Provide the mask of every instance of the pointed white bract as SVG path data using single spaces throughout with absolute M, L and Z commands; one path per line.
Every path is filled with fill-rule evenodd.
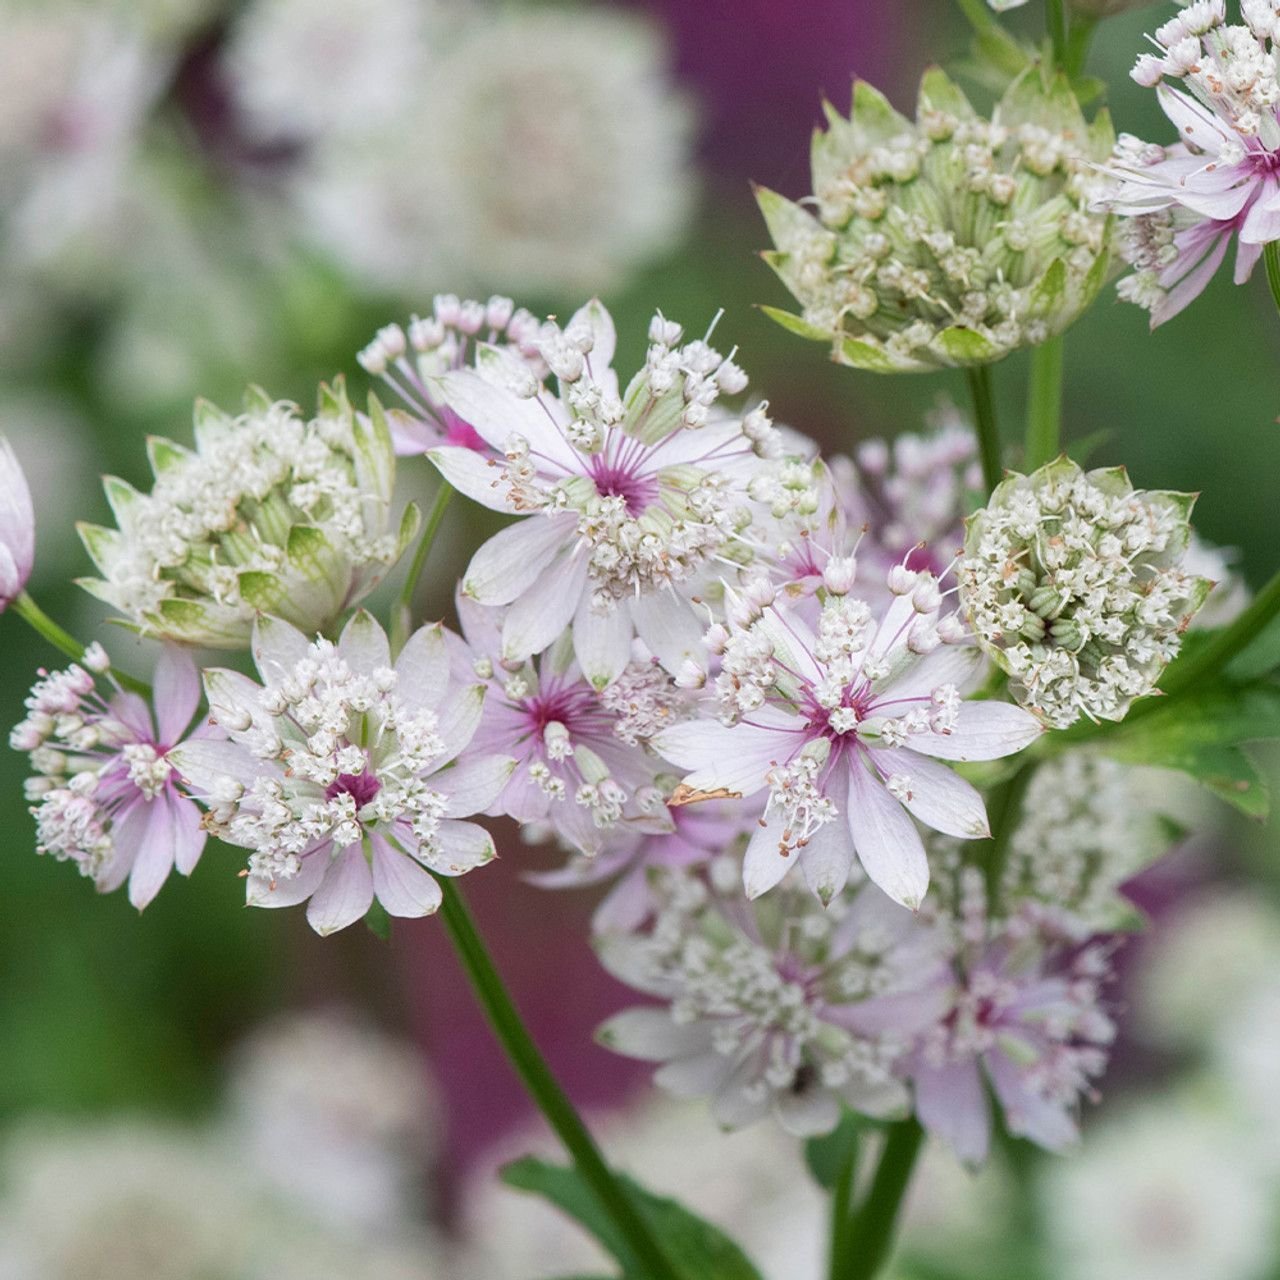
M 363 610 L 348 623 L 338 644 L 308 638 L 280 619 L 261 619 L 254 628 L 253 653 L 263 684 L 225 669 L 204 672 L 211 719 L 227 736 L 227 742 L 188 744 L 174 755 L 176 767 L 209 810 L 205 825 L 220 838 L 249 850 L 247 892 L 249 905 L 276 907 L 308 902 L 307 919 L 321 935 L 346 927 L 367 914 L 375 897 L 391 916 L 431 915 L 442 902 L 434 875 L 459 876 L 496 856 L 491 835 L 467 818 L 485 809 L 506 784 L 514 763 L 509 757 L 463 755 L 480 721 L 484 689 L 450 681 L 445 637 L 438 625 L 416 631 L 393 664 L 386 634 Z
M 703 340 L 683 341 L 680 326 L 655 316 L 644 366 L 624 388 L 611 366 L 616 338 L 611 317 L 598 301 L 581 309 L 563 329 L 550 321 L 541 331 L 538 348 L 555 378 L 555 393 L 525 372 L 515 373 L 500 354 L 480 353 L 476 369 L 447 374 L 439 383 L 441 402 L 503 456 L 481 464 L 445 446 L 429 453 L 449 481 L 482 504 L 523 518 L 479 548 L 463 578 L 463 593 L 482 605 L 510 605 L 503 627 L 502 659 L 518 662 L 545 649 L 571 627 L 576 658 L 588 680 L 601 689 L 617 678 L 628 662 L 632 637 L 638 636 L 673 674 L 697 651 L 702 627 L 693 597 L 752 554 L 742 535 L 751 519 L 746 488 L 764 461 L 781 453 L 781 440 L 760 407 L 743 416 L 723 409 L 718 400 L 743 390 L 747 379 L 738 366 Z
M 656 748 L 686 772 L 684 787 L 692 794 L 721 791 L 748 796 L 768 788 L 765 813 L 746 853 L 743 882 L 750 898 L 768 891 L 798 863 L 814 891 L 825 901 L 839 894 L 857 857 L 871 879 L 898 902 L 915 909 L 923 899 L 929 875 L 924 846 L 914 821 L 965 840 L 988 835 L 985 809 L 979 792 L 939 761 L 979 761 L 1011 755 L 1031 744 L 1043 730 L 1033 715 L 1006 703 L 965 701 L 961 694 L 979 666 L 980 653 L 967 643 L 932 574 L 898 566 L 888 575 L 885 606 L 876 610 L 864 599 L 828 588 L 811 624 L 786 596 L 755 580 L 728 598 L 728 625 L 712 627 L 707 640 L 720 665 L 712 686 L 720 717 L 676 725 L 655 737 Z

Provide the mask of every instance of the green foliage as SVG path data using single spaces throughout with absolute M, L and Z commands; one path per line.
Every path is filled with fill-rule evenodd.
M 759 1271 L 724 1233 L 672 1200 L 652 1194 L 627 1177 L 618 1179 L 664 1246 L 680 1280 L 761 1280 Z M 622 1265 L 622 1280 L 649 1280 L 590 1189 L 573 1168 L 556 1165 L 528 1156 L 503 1168 L 501 1177 L 509 1186 L 544 1197 L 587 1230 Z
M 851 1161 L 856 1160 L 860 1140 L 862 1125 L 855 1114 L 846 1110 L 838 1126 L 829 1134 L 808 1139 L 803 1148 L 806 1165 L 819 1186 L 829 1191 L 834 1187 Z

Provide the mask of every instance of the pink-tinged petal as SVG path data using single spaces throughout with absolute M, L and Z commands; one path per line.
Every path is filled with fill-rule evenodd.
M 502 609 L 481 605 L 467 597 L 460 588 L 455 593 L 455 606 L 465 643 L 481 655 L 496 660 L 500 654 L 501 625 L 503 616 Z
M 443 629 L 438 623 L 420 628 L 409 637 L 395 662 L 397 677 L 396 694 L 406 705 L 414 709 L 434 709 L 440 705 L 448 689 L 450 674 L 450 658 Z
M 1177 131 L 1181 141 L 1213 156 L 1218 155 L 1225 144 L 1241 142 L 1239 136 L 1204 106 L 1187 95 L 1172 89 L 1162 82 L 1157 88 L 1157 96 L 1160 106 Z
M 587 357 L 592 378 L 598 382 L 611 367 L 616 350 L 616 329 L 610 313 L 598 298 L 593 298 L 575 312 L 565 330 L 584 328 L 590 331 L 594 343 Z M 616 381 L 612 394 L 616 394 Z
M 248 787 L 261 770 L 261 763 L 244 747 L 226 739 L 202 738 L 192 738 L 169 751 L 166 758 L 193 794 L 208 797 L 224 780 L 229 779 Z
M 114 822 L 112 828 L 113 853 L 111 859 L 95 878 L 95 887 L 100 894 L 112 892 L 123 884 L 133 867 L 138 851 L 145 836 L 151 815 L 151 806 L 139 794 Z
M 509 609 L 504 620 L 502 636 L 502 657 L 509 661 L 520 661 L 546 650 L 568 628 L 586 591 L 589 568 L 585 554 L 575 555 L 567 551 L 536 576 L 529 574 L 525 576 L 525 588 Z
M 979 1166 L 985 1161 L 989 1151 L 991 1128 L 990 1106 L 976 1061 L 971 1060 L 937 1067 L 919 1064 L 913 1072 L 916 1112 L 921 1123 L 930 1134 L 948 1143 L 962 1162 L 971 1167 Z
M 832 772 L 826 791 L 837 810 L 835 817 L 817 829 L 797 854 L 806 881 L 811 889 L 825 905 L 841 892 L 848 880 L 856 855 L 847 822 L 844 817 L 848 802 L 848 770 L 838 766 Z
M 784 612 L 776 608 L 769 608 L 764 610 L 757 625 L 770 642 L 776 655 L 785 666 L 802 679 L 815 684 L 823 679 L 823 670 L 812 654 L 817 641 L 811 629 L 797 614 Z
M 656 591 L 631 600 L 630 609 L 636 632 L 665 669 L 672 674 L 677 674 L 687 659 L 700 660 L 705 652 L 702 641 L 705 625 L 690 602 L 669 591 Z
M 456 757 L 471 741 L 481 721 L 486 686 L 476 684 L 459 690 L 445 702 L 438 712 L 437 733 L 443 744 L 443 750 L 435 765 L 440 768 Z
M 720 1086 L 713 1097 L 709 1108 L 713 1119 L 724 1129 L 733 1130 L 755 1123 L 769 1114 L 772 1101 L 769 1091 L 760 1089 L 759 1084 L 763 1066 L 762 1054 L 753 1053 L 747 1055 L 738 1063 L 729 1079 Z M 655 1073 L 655 1083 L 670 1070 L 669 1066 Z
M 540 471 L 548 469 L 554 474 L 581 471 L 581 460 L 539 399 L 519 397 L 505 387 L 498 386 L 471 370 L 459 370 L 445 375 L 441 382 L 443 398 L 447 405 L 497 451 L 502 452 L 513 434 L 527 441 L 532 456 Z
M 592 608 L 590 592 L 582 592 L 573 620 L 573 639 L 574 653 L 585 678 L 597 689 L 604 689 L 621 674 L 630 659 L 633 630 L 631 612 L 632 602 L 620 601 L 607 612 L 598 612 Z
M 514 514 L 518 511 L 509 496 L 510 487 L 504 480 L 502 467 L 496 459 L 485 456 L 470 448 L 454 446 L 440 446 L 427 451 L 426 455 L 440 473 L 444 481 L 457 491 L 481 505 L 499 512 Z
M 749 900 L 754 900 L 781 882 L 796 861 L 795 857 L 782 851 L 780 845 L 785 823 L 775 814 L 766 822 L 762 822 L 750 839 L 744 856 L 743 869 L 744 889 Z
M 600 901 L 592 915 L 591 923 L 592 933 L 596 935 L 613 932 L 638 930 L 653 910 L 653 899 L 649 889 L 645 867 L 639 866 L 622 876 Z
M 696 720 L 674 725 L 661 731 L 651 741 L 656 750 L 674 765 L 688 771 L 684 784 L 695 791 L 726 790 L 733 795 L 750 796 L 766 785 L 766 775 L 775 764 L 786 762 L 807 741 L 808 733 L 804 719 L 774 712 L 766 716 L 763 708 L 752 716 L 757 722 L 726 726 L 714 720 Z
M 779 1095 L 774 1102 L 774 1111 L 782 1128 L 793 1137 L 805 1139 L 830 1133 L 838 1125 L 841 1114 L 841 1106 L 835 1095 L 823 1088 L 811 1087 L 798 1093 L 790 1092 Z
M 311 896 L 306 913 L 308 922 L 318 935 L 325 936 L 347 927 L 364 917 L 372 904 L 374 893 L 372 871 L 361 844 L 353 844 L 340 852 L 326 869 L 320 885 Z
M 433 914 L 441 906 L 442 894 L 437 881 L 422 867 L 410 857 L 391 848 L 383 838 L 375 835 L 372 839 L 373 853 L 372 878 L 376 898 L 390 915 L 401 918 L 418 918 Z
M 956 991 L 954 980 L 949 973 L 939 971 L 936 977 L 916 990 L 875 997 L 854 1003 L 833 1005 L 824 1011 L 824 1018 L 856 1033 L 869 1036 L 889 1034 L 905 1037 L 920 1035 L 934 1027 L 954 1007 Z
M 5 552 L 1 587 L 4 593 L 0 601 L 0 608 L 21 593 L 31 573 L 34 561 L 35 527 L 33 503 L 25 475 L 9 442 L 0 436 L 0 544 Z
M 162 792 L 158 797 L 147 805 L 148 814 L 146 827 L 137 849 L 129 876 L 128 895 L 130 903 L 140 911 L 152 901 L 163 885 L 174 865 L 176 832 L 173 812 L 169 807 L 167 794 Z
M 529 516 L 498 532 L 476 551 L 463 577 L 463 592 L 479 603 L 489 605 L 509 604 L 529 589 L 530 585 L 559 554 L 572 546 L 576 538 L 577 517 L 570 514 Z
M 931 731 L 913 735 L 910 739 L 911 749 L 937 758 L 958 761 L 985 761 L 1007 757 L 1025 749 L 1044 732 L 1044 725 L 1031 713 L 1012 704 L 989 701 L 960 703 L 956 726 L 950 734 L 939 734 Z
M 929 884 L 928 862 L 919 833 L 905 810 L 871 774 L 860 760 L 855 757 L 849 761 L 850 786 L 847 820 L 859 859 L 871 880 L 895 901 L 912 910 L 919 908 Z
M 433 852 L 422 848 L 418 854 L 421 861 L 436 873 L 452 877 L 461 875 L 485 865 L 497 857 L 492 835 L 476 823 L 446 819 L 439 822 L 437 847 Z
M 1018 1136 L 1025 1137 L 1047 1149 L 1058 1151 L 1078 1141 L 1079 1131 L 1074 1119 L 1062 1104 L 1049 1100 L 1027 1087 L 1023 1074 L 1015 1064 L 997 1049 L 986 1055 L 984 1061 L 1002 1108 L 1009 1131 Z
M 674 1021 L 668 1008 L 635 1007 L 614 1015 L 599 1028 L 595 1038 L 603 1046 L 620 1055 L 646 1061 L 665 1061 L 705 1054 L 712 1050 L 712 1025 L 705 1020 L 682 1023 Z
M 1233 281 L 1236 285 L 1242 285 L 1250 279 L 1253 271 L 1263 251 L 1264 246 L 1260 244 L 1248 244 L 1240 240 L 1237 244 Z
M 932 829 L 964 840 L 985 838 L 991 835 L 984 803 L 977 790 L 948 767 L 940 765 L 918 753 L 906 748 L 873 750 L 868 753 L 884 780 L 894 775 L 906 780 L 907 793 L 900 801 L 916 819 Z
M 392 668 L 388 638 L 381 626 L 367 610 L 359 609 L 349 620 L 342 631 L 338 645 L 338 654 L 355 673 L 367 676 L 378 670 Z
M 321 884 L 332 861 L 332 844 L 326 840 L 314 850 L 302 856 L 300 869 L 296 876 L 273 882 L 264 877 L 249 875 L 246 880 L 246 905 L 273 909 L 295 906 L 311 897 Z
M 0 612 L 5 605 L 19 596 L 25 585 L 25 580 L 10 550 L 4 543 L 0 541 Z
M 1151 327 L 1155 328 L 1176 316 L 1201 294 L 1219 267 L 1225 256 L 1230 238 L 1229 234 L 1224 232 L 1212 249 L 1201 260 L 1194 269 L 1187 272 L 1151 310 Z M 1161 283 L 1167 287 L 1167 282 L 1162 279 Z
M 483 756 L 477 758 L 462 760 L 450 768 L 434 775 L 431 780 L 432 789 L 444 795 L 448 800 L 447 816 L 454 818 L 467 817 L 482 812 L 492 805 L 509 781 L 516 764 L 512 757 Z
M 199 861 L 206 843 L 207 835 L 202 825 L 200 810 L 194 802 L 172 792 L 167 798 L 172 810 L 174 825 L 174 864 L 177 871 L 184 876 L 189 876 Z
M 1240 229 L 1239 236 L 1241 242 L 1262 245 L 1280 239 L 1280 209 L 1276 205 L 1277 188 L 1273 180 L 1268 180 L 1260 196 L 1249 210 Z
M 733 1072 L 734 1061 L 712 1049 L 704 1054 L 670 1061 L 653 1074 L 654 1083 L 666 1092 L 678 1098 L 703 1098 L 711 1095 L 721 1088 Z
M 113 716 L 129 729 L 137 739 L 144 741 L 153 741 L 155 737 L 155 728 L 149 704 L 140 696 L 131 692 L 118 692 L 111 697 L 110 705 Z
M 154 702 L 159 742 L 164 745 L 171 745 L 178 741 L 190 723 L 200 698 L 201 686 L 198 670 L 189 652 L 180 646 L 165 644 L 153 673 Z
M 251 644 L 252 657 L 264 683 L 268 685 L 277 685 L 291 674 L 296 665 L 309 654 L 311 642 L 301 631 L 286 621 L 274 617 L 260 616 L 254 622 Z
M 939 685 L 953 684 L 963 693 L 982 666 L 982 653 L 976 646 L 964 644 L 944 644 L 918 659 L 908 668 L 887 683 L 884 696 L 895 701 L 914 698 L 928 698 Z
M 518 765 L 507 785 L 493 801 L 487 812 L 491 816 L 508 816 L 521 824 L 546 820 L 552 800 L 529 774 L 527 762 Z

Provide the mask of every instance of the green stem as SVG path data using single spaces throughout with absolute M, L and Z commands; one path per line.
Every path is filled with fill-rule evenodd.
M 984 865 L 989 913 L 994 914 L 997 909 L 1011 839 L 1021 814 L 1026 793 L 1036 766 L 1030 760 L 990 793 L 987 803 L 988 820 L 992 834 L 990 849 Z
M 74 662 L 83 661 L 85 648 L 79 641 L 45 613 L 38 603 L 24 590 L 12 603 L 12 610 L 44 639 Z M 149 685 L 113 668 L 112 675 L 119 685 L 145 697 L 150 697 L 151 689 Z
M 1046 0 L 1046 24 L 1052 47 L 1054 66 L 1064 69 L 1066 65 L 1068 36 L 1066 9 L 1064 0 Z
M 591 1135 L 535 1045 L 502 982 L 454 879 L 439 877 L 443 898 L 442 913 L 446 929 L 493 1031 L 537 1106 L 566 1148 L 583 1180 L 589 1185 L 642 1270 L 645 1280 L 676 1280 L 676 1274 L 650 1228 L 604 1160 Z
M 1003 477 L 1001 446 L 992 393 L 992 380 L 989 365 L 968 366 L 965 370 L 972 400 L 981 457 L 985 487 L 989 495 Z
M 398 652 L 408 638 L 412 628 L 412 608 L 417 587 L 453 492 L 452 487 L 442 478 L 428 515 L 427 520 L 393 612 L 392 627 L 392 647 Z
M 852 1226 L 852 1202 L 858 1162 L 859 1142 L 850 1142 L 848 1154 L 841 1167 L 832 1191 L 830 1210 L 830 1253 L 829 1272 L 830 1280 L 841 1280 L 841 1270 L 849 1250 L 849 1239 Z
M 1085 68 L 1092 39 L 1099 20 L 1092 15 L 1074 14 L 1071 20 L 1068 32 L 1066 50 L 1062 66 L 1068 77 L 1074 80 L 1082 75 Z
M 1263 256 L 1267 278 L 1273 299 L 1278 311 L 1280 311 L 1280 241 L 1274 241 L 1264 245 Z
M 903 1201 L 915 1163 L 923 1145 L 924 1132 L 916 1118 L 907 1118 L 890 1126 L 871 1186 L 863 1202 L 853 1216 L 849 1235 L 852 1245 L 845 1258 L 846 1265 L 838 1272 L 838 1280 L 873 1280 L 888 1259 Z
M 1059 336 L 1048 340 L 1032 350 L 1031 357 L 1031 371 L 1028 398 L 1024 464 L 1027 471 L 1033 471 L 1056 458 L 1060 450 L 1061 404 L 1063 377 L 1063 338 Z

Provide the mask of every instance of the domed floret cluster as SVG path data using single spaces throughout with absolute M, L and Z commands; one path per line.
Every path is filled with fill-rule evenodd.
M 373 403 L 369 417 L 355 413 L 341 384 L 321 390 L 317 417 L 305 420 L 294 406 L 251 391 L 243 414 L 235 419 L 203 401 L 195 406 L 195 451 L 157 437 L 148 443 L 155 484 L 147 495 L 113 477 L 104 483 L 119 528 L 81 525 L 81 536 L 102 577 L 82 580 L 81 585 L 124 615 L 143 634 L 204 646 L 230 649 L 247 644 L 255 613 L 271 613 L 310 631 L 326 629 L 374 588 L 417 532 L 417 506 L 408 507 L 397 534 L 388 530 L 395 465 L 390 433 L 381 410 Z
M 566 633 L 538 658 L 503 664 L 501 657 L 503 611 L 478 605 L 460 596 L 457 604 L 467 651 L 455 654 L 454 667 L 459 680 L 482 681 L 487 693 L 481 722 L 470 744 L 473 753 L 514 756 L 515 770 L 488 810 L 494 814 L 505 814 L 524 824 L 544 824 L 574 850 L 595 857 L 611 842 L 635 832 L 663 833 L 672 829 L 664 796 L 672 783 L 669 767 L 646 744 L 655 729 L 680 715 L 684 696 L 655 662 L 635 661 L 603 692 L 585 680 L 572 654 L 571 636 Z
M 894 1031 L 859 1033 L 848 1024 L 849 1012 L 874 996 L 892 1000 L 946 978 L 946 957 L 935 945 L 942 939 L 870 887 L 840 897 L 825 910 L 805 893 L 783 892 L 755 904 L 748 912 L 734 902 L 732 869 L 720 893 L 697 877 L 671 871 L 659 883 L 660 908 L 651 929 L 641 933 L 608 935 L 598 943 L 603 963 L 621 981 L 667 1004 L 624 1010 L 599 1029 L 600 1042 L 623 1055 L 661 1063 L 654 1081 L 677 1096 L 709 1098 L 713 1117 L 726 1128 L 737 1128 L 773 1114 L 788 1131 L 803 1136 L 831 1131 L 839 1120 L 842 1103 L 875 1117 L 906 1113 L 909 1094 L 894 1069 L 905 1043 Z
M 307 919 L 321 935 L 343 928 L 367 914 L 375 897 L 391 916 L 414 917 L 434 913 L 443 898 L 433 875 L 459 876 L 496 856 L 491 835 L 475 823 L 460 820 L 486 809 L 509 780 L 515 762 L 508 756 L 470 755 L 458 760 L 479 725 L 484 692 L 482 685 L 451 686 L 446 641 L 440 626 L 424 627 L 410 637 L 393 665 L 386 636 L 374 619 L 362 610 L 345 627 L 338 643 L 309 639 L 286 622 L 263 618 L 254 626 L 253 653 L 263 684 L 223 668 L 204 672 L 210 718 L 229 740 L 189 743 L 173 754 L 176 766 L 209 810 L 204 823 L 218 837 L 248 850 L 247 895 L 250 905 L 284 908 L 309 900 Z
M 459 299 L 456 295 L 436 295 L 430 318 L 412 317 L 407 331 L 395 322 L 382 327 L 356 358 L 367 373 L 382 378 L 407 408 L 387 410 L 387 418 L 397 455 L 422 454 L 437 445 L 462 446 L 491 456 L 496 453 L 471 426 L 441 402 L 435 384 L 445 373 L 473 365 L 477 351 L 483 348 L 490 359 L 499 355 L 512 361 L 516 377 L 527 369 L 540 383 L 549 372 L 537 346 L 541 323 L 524 308 L 516 309 L 511 299 L 494 295 L 485 302 Z
M 1011 84 L 989 121 L 977 115 L 965 96 L 940 70 L 930 69 L 922 79 L 915 122 L 897 113 L 882 95 L 862 81 L 855 84 L 849 121 L 828 106 L 828 131 L 815 133 L 812 156 L 815 213 L 765 189 L 758 197 L 776 249 L 764 255 L 803 308 L 800 315 L 767 309 L 787 330 L 830 344 L 834 360 L 872 371 L 893 373 L 989 363 L 1020 347 L 1039 344 L 1068 327 L 1092 300 L 1106 278 L 1110 257 L 1107 217 L 1090 210 L 1095 164 L 1106 159 L 1114 140 L 1105 111 L 1090 126 L 1062 76 L 1046 83 L 1035 66 Z
M 480 604 L 509 607 L 502 627 L 502 660 L 518 662 L 547 648 L 567 627 L 572 629 L 575 658 L 587 679 L 601 689 L 619 676 L 630 661 L 632 639 L 638 635 L 667 670 L 674 672 L 699 651 L 703 624 L 693 597 L 751 555 L 743 533 L 751 519 L 746 486 L 783 447 L 761 405 L 742 416 L 721 408 L 719 398 L 745 390 L 746 376 L 738 366 L 702 339 L 684 342 L 680 326 L 655 316 L 644 366 L 623 389 L 611 365 L 616 341 L 612 319 L 597 301 L 581 309 L 563 329 L 548 321 L 538 338 L 541 354 L 555 376 L 556 394 L 497 353 L 482 349 L 475 368 L 448 373 L 439 381 L 441 401 L 502 456 L 496 459 L 459 446 L 439 446 L 428 453 L 449 483 L 487 507 L 522 517 L 480 547 L 463 576 L 463 593 Z
M 677 804 L 711 796 L 750 796 L 767 788 L 765 814 L 746 852 L 743 883 L 752 899 L 779 883 L 796 863 L 815 893 L 828 902 L 841 891 L 857 858 L 873 881 L 894 900 L 915 909 L 921 903 L 930 878 L 926 853 L 913 817 L 928 827 L 967 840 L 988 835 L 986 810 L 978 791 L 940 761 L 990 760 L 1019 752 L 1039 736 L 1043 728 L 1032 714 L 1005 702 L 964 700 L 961 694 L 980 662 L 932 574 L 896 566 L 888 577 L 885 606 L 877 608 L 848 591 L 855 575 L 852 561 L 827 565 L 827 583 L 814 626 L 768 583 L 757 578 L 727 597 L 727 624 L 713 624 L 706 641 L 720 668 L 711 683 L 718 719 L 708 716 L 662 730 L 654 746 L 688 774 L 673 799 Z
M 27 717 L 11 731 L 10 746 L 28 753 L 34 773 L 24 788 L 37 824 L 37 851 L 74 862 L 102 893 L 114 890 L 128 879 L 128 900 L 140 910 L 152 900 L 174 868 L 188 876 L 201 856 L 206 838 L 196 804 L 181 791 L 172 756 L 186 734 L 199 700 L 199 676 L 190 655 L 174 646 L 165 647 L 156 667 L 154 709 L 136 693 L 125 691 L 114 681 L 106 652 L 96 643 L 86 651 L 82 663 L 40 677 L 26 700 Z
M 1237 285 L 1249 279 L 1265 244 L 1280 239 L 1280 81 L 1276 62 L 1280 39 L 1280 16 L 1271 0 L 1242 0 L 1242 24 L 1227 23 L 1225 0 L 1194 0 L 1155 31 L 1154 51 L 1141 54 L 1131 74 L 1139 84 L 1156 90 L 1160 106 L 1176 130 L 1178 140 L 1165 147 L 1123 134 L 1108 165 L 1112 183 L 1098 194 L 1098 205 L 1124 218 L 1118 248 L 1135 270 L 1118 284 L 1119 296 L 1150 311 L 1153 328 L 1179 313 L 1202 292 L 1223 261 L 1233 239 L 1237 242 L 1234 276 Z
M 977 641 L 1011 677 L 1014 696 L 1055 728 L 1066 728 L 1082 714 L 1094 719 L 1121 720 L 1134 699 L 1152 693 L 1165 666 L 1179 651 L 1182 635 L 1213 584 L 1184 570 L 1193 494 L 1134 490 L 1123 468 L 1086 471 L 1064 457 L 1027 476 L 1013 473 L 997 486 L 988 504 L 969 520 L 959 577 L 961 601 Z

